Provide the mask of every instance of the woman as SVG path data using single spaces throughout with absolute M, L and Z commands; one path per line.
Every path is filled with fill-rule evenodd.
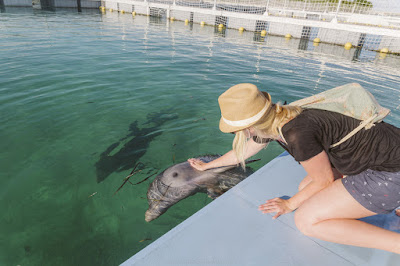
M 296 210 L 295 221 L 298 229 L 306 235 L 337 243 L 381 249 L 400 254 L 400 234 L 358 220 L 356 219 L 382 213 L 389 213 L 400 206 L 400 129 L 384 122 L 377 124 L 369 130 L 362 130 L 345 142 L 334 148 L 330 148 L 331 144 L 338 142 L 358 125 L 361 121 L 337 113 L 314 109 L 301 110 L 301 107 L 273 104 L 268 93 L 259 91 L 254 84 L 238 84 L 227 90 L 218 99 L 221 111 L 220 130 L 226 133 L 235 133 L 233 149 L 214 161 L 207 163 L 194 159 L 188 160 L 192 167 L 201 170 L 240 163 L 244 168 L 244 161 L 264 148 L 271 139 L 281 143 L 285 148 L 306 170 L 307 175 L 299 185 L 299 192 L 288 200 L 273 198 L 258 207 L 264 213 L 276 213 L 274 219 L 281 215 Z M 346 174 L 347 178 L 339 178 Z

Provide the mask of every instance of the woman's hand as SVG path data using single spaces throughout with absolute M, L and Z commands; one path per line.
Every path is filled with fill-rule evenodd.
M 204 171 L 208 169 L 207 165 L 208 164 L 198 159 L 192 158 L 187 160 L 191 166 L 197 170 L 202 171 Z
M 290 201 L 279 198 L 276 198 L 268 200 L 267 199 L 266 203 L 259 206 L 259 210 L 263 213 L 276 213 L 276 215 L 272 218 L 274 219 L 278 218 L 280 215 L 292 212 L 294 210 L 289 206 L 289 202 Z

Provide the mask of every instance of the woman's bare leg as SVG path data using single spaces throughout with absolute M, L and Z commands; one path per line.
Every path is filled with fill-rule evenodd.
M 376 214 L 365 208 L 354 199 L 343 186 L 341 180 L 336 180 L 328 187 L 312 197 L 302 204 L 297 210 L 295 214 L 295 219 L 297 227 L 306 235 L 318 238 L 327 241 L 343 244 L 365 247 L 381 249 L 400 254 L 400 234 L 357 220 L 356 219 Z
M 307 175 L 300 183 L 298 187 L 299 192 L 300 191 L 305 187 L 312 181 L 311 177 Z M 332 170 L 334 174 L 334 180 L 339 179 L 341 179 L 343 176 L 339 171 L 334 168 L 332 168 Z

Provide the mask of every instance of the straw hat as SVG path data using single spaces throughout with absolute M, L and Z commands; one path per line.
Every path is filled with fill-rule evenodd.
M 271 104 L 271 99 L 269 93 L 259 91 L 255 85 L 247 83 L 238 84 L 230 88 L 219 96 L 218 100 L 221 111 L 221 117 L 219 127 L 222 132 L 227 133 L 238 131 L 249 127 L 254 124 L 268 111 Z

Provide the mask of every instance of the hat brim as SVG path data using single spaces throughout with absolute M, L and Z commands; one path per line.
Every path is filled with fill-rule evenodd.
M 237 127 L 226 124 L 222 118 L 223 117 L 221 117 L 219 125 L 219 129 L 224 133 L 230 133 L 242 130 L 247 128 L 257 123 L 259 121 L 256 121 L 245 126 Z M 268 101 L 271 101 L 271 99 L 270 95 L 266 92 L 262 91 L 263 95 L 265 96 Z M 266 112 L 268 111 L 267 109 Z

